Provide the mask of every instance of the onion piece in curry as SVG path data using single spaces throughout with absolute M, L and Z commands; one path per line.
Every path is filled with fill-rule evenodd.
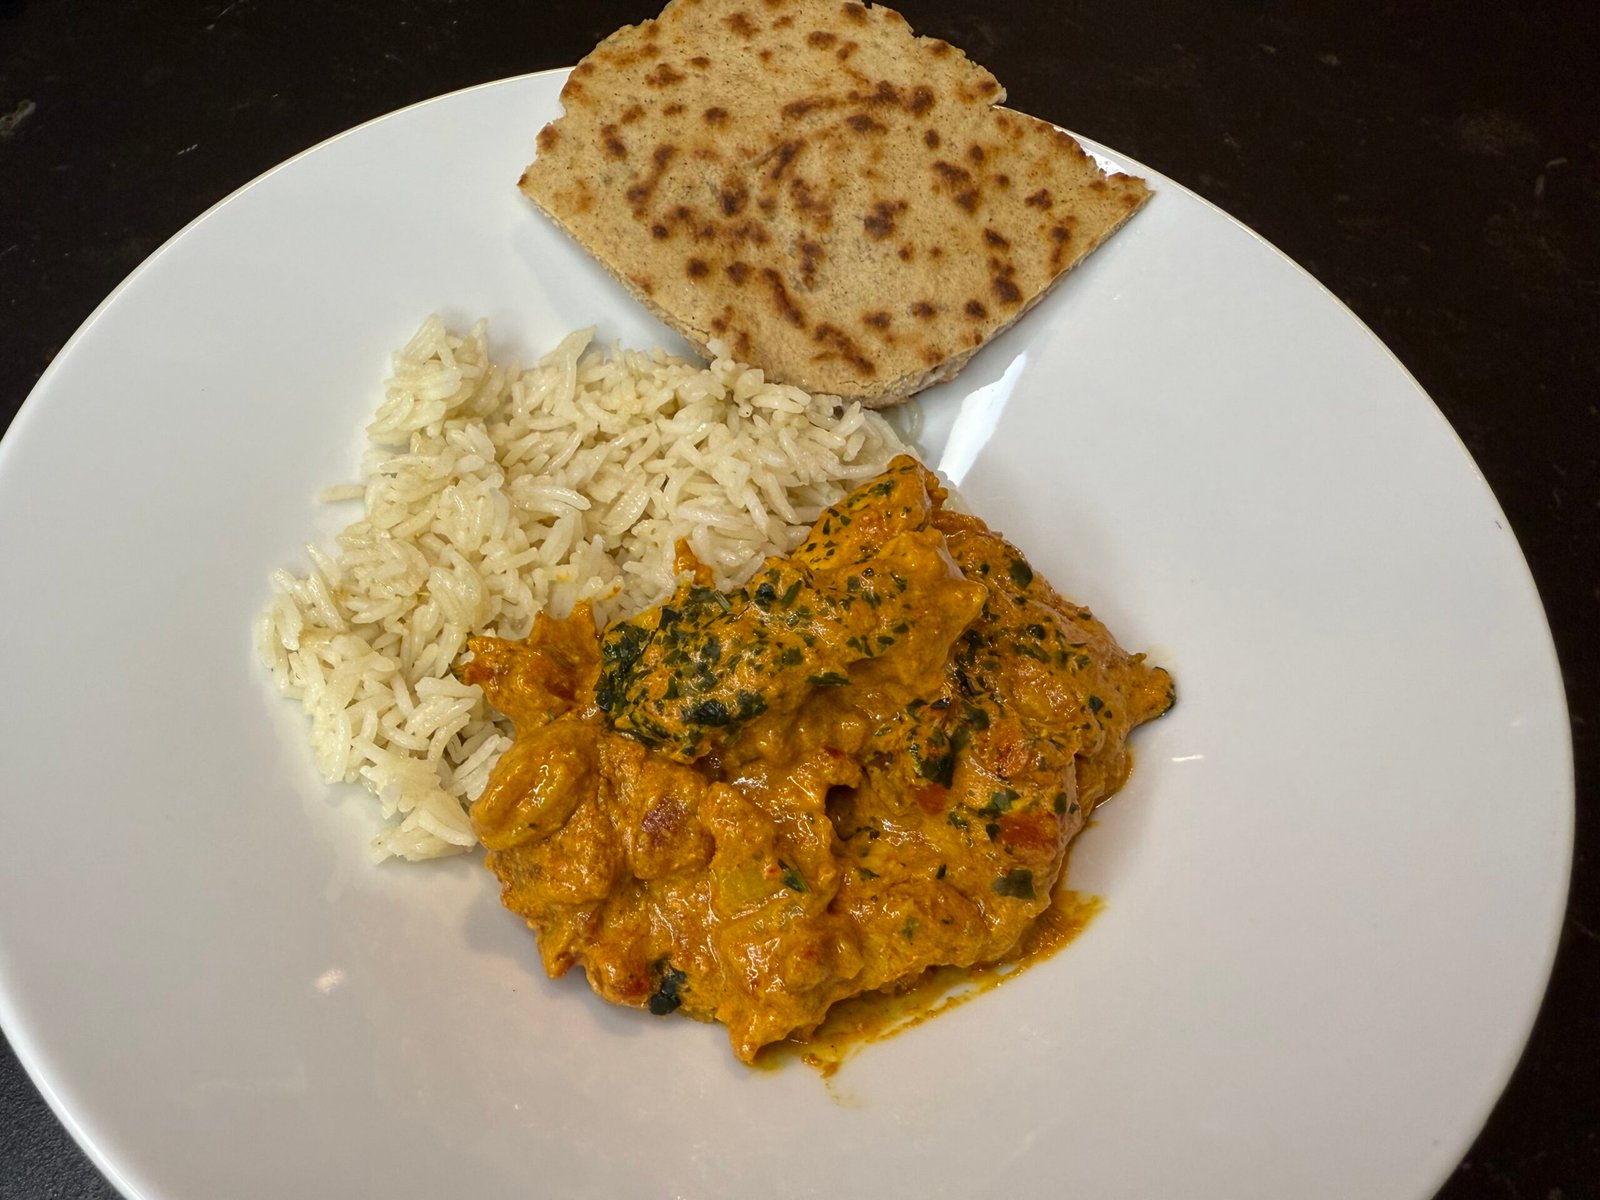
M 1102 624 L 1035 574 L 1021 553 L 976 518 L 947 510 L 937 477 L 904 455 L 825 513 L 792 556 L 769 559 L 741 589 L 715 590 L 703 570 L 663 604 L 598 633 L 586 606 L 562 620 L 541 616 L 526 642 L 477 637 L 459 674 L 513 720 L 517 735 L 470 814 L 509 908 L 528 920 L 552 977 L 582 964 L 594 989 L 610 1001 L 726 1023 L 736 1055 L 749 1062 L 763 1045 L 810 1034 L 840 999 L 913 984 L 933 966 L 979 966 L 1009 957 L 1049 904 L 1071 840 L 1129 773 L 1128 732 L 1173 705 L 1171 676 L 1120 648 Z

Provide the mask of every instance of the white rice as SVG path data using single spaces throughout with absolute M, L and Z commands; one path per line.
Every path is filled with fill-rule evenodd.
M 510 725 L 490 713 L 478 688 L 461 685 L 449 672 L 472 633 L 523 638 L 540 609 L 564 616 L 578 601 L 590 600 L 601 623 L 645 609 L 671 593 L 676 542 L 684 538 L 726 587 L 743 581 L 767 555 L 789 552 L 822 510 L 907 448 L 880 414 L 764 381 L 762 372 L 719 357 L 707 369 L 663 354 L 590 349 L 591 330 L 572 333 L 530 371 L 490 362 L 483 321 L 465 336 L 453 335 L 435 315 L 396 356 L 361 467 L 362 482 L 325 489 L 324 502 L 362 501 L 364 513 L 341 533 L 332 552 L 308 545 L 309 573 L 275 572 L 275 596 L 258 623 L 259 652 L 284 694 L 299 700 L 310 717 L 310 742 L 317 765 L 329 781 L 362 781 L 379 800 L 385 824 L 370 844 L 372 857 L 420 860 L 463 851 L 476 844 L 465 810 L 510 742 Z

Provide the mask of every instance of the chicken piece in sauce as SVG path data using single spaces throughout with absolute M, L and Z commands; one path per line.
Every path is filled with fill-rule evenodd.
M 686 581 L 668 602 L 597 634 L 586 606 L 563 621 L 541 616 L 525 643 L 478 637 L 460 674 L 514 721 L 517 736 L 470 813 L 509 907 L 536 929 L 545 969 L 554 977 L 579 964 L 606 1000 L 725 1022 L 736 1054 L 747 1062 L 767 1043 L 811 1033 L 836 1001 L 868 991 L 908 986 L 934 965 L 970 966 L 1004 959 L 1048 905 L 1071 839 L 1129 773 L 1128 731 L 1168 710 L 1175 697 L 1168 673 L 1124 652 L 1088 610 L 1061 598 L 1012 546 L 975 518 L 944 510 L 937 478 L 907 456 L 826 512 L 792 556 L 770 559 L 743 588 L 726 592 Z

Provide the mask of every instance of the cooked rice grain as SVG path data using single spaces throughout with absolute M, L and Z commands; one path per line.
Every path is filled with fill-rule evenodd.
M 458 337 L 435 316 L 397 353 L 361 468 L 362 483 L 326 488 L 319 500 L 363 502 L 364 513 L 338 536 L 334 554 L 308 545 L 309 573 L 276 572 L 274 597 L 258 624 L 259 651 L 284 694 L 300 700 L 311 720 L 310 742 L 318 767 L 330 781 L 362 781 L 379 799 L 386 825 L 371 843 L 372 857 L 420 860 L 463 851 L 476 843 L 464 806 L 480 793 L 512 730 L 488 710 L 478 688 L 460 684 L 449 672 L 471 634 L 525 637 L 538 610 L 563 615 L 587 599 L 602 623 L 643 610 L 671 593 L 676 542 L 684 538 L 724 587 L 742 582 L 767 555 L 788 553 L 824 508 L 907 449 L 880 414 L 764 381 L 762 373 L 719 356 L 707 369 L 657 353 L 590 349 L 591 330 L 573 333 L 529 371 L 490 362 L 484 322 Z

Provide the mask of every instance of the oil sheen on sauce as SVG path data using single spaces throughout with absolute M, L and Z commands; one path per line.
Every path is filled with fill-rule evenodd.
M 834 1076 L 842 1065 L 867 1045 L 891 1037 L 989 991 L 1049 957 L 1078 936 L 1104 907 L 1103 899 L 1064 887 L 1057 888 L 1049 905 L 1023 937 L 1016 954 L 1000 962 L 968 968 L 948 966 L 932 968 L 907 989 L 867 994 L 835 1003 L 821 1025 L 804 1041 L 789 1040 L 766 1047 L 754 1062 L 759 1068 L 776 1069 L 797 1058 L 827 1078 Z

